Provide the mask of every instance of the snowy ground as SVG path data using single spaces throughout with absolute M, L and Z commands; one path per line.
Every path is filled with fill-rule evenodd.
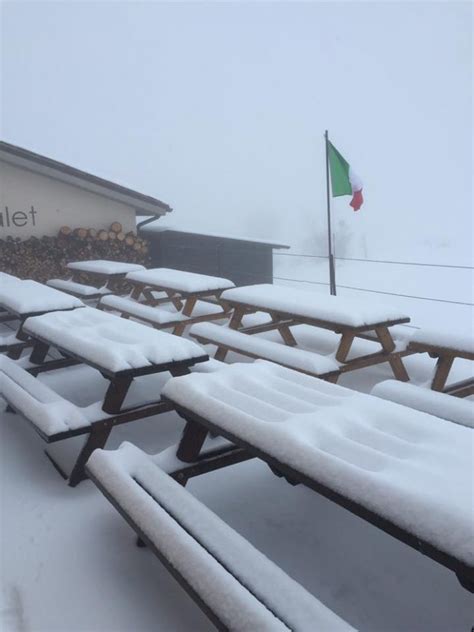
M 68 488 L 43 454 L 44 445 L 34 431 L 17 415 L 1 413 L 2 590 L 1 629 L 7 631 L 56 632 L 205 631 L 213 627 L 149 551 L 136 548 L 130 528 L 88 480 L 75 489 Z M 459 585 L 454 574 L 300 485 L 295 488 L 274 476 L 262 462 L 250 461 L 190 481 L 188 489 L 315 595 L 359 630 L 374 632 L 468 632 L 473 624 L 474 598 Z M 152 419 L 115 428 L 108 447 L 116 447 L 124 440 L 131 441 L 153 454 L 178 441 L 183 424 L 176 414 L 170 413 Z M 77 367 L 41 376 L 49 384 L 78 404 L 96 400 L 106 385 L 90 368 Z M 387 365 L 380 365 L 342 376 L 340 384 L 366 392 L 376 383 L 392 376 Z M 294 330 L 301 346 L 330 353 L 336 341 L 335 335 L 302 327 Z M 405 363 L 414 382 L 429 380 L 434 362 L 425 356 L 410 356 Z M 471 369 L 467 362 L 456 362 L 452 379 L 466 377 Z M 425 307 L 423 324 L 433 324 Z M 373 343 L 358 341 L 360 352 Z

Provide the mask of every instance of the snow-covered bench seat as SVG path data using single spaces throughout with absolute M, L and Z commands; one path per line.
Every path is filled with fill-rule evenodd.
M 318 632 L 340 632 L 353 629 L 285 573 L 157 466 L 149 456 L 131 444 L 124 444 L 116 451 L 95 450 L 87 465 L 88 475 L 133 528 L 141 540 L 149 547 L 218 628 L 235 632 L 273 631 Z
M 375 385 L 371 391 L 372 395 L 407 406 L 453 422 L 462 425 L 469 427 L 474 428 L 474 402 L 466 399 L 461 399 L 445 393 L 438 392 L 409 383 L 404 383 L 394 380 L 387 380 Z
M 472 429 L 369 395 L 353 391 L 262 360 L 250 364 L 232 364 L 212 373 L 198 373 L 169 380 L 161 393 L 188 422 L 177 453 L 186 455 L 186 461 L 197 463 L 205 435 L 197 429 L 212 431 L 268 463 L 272 469 L 292 482 L 301 483 L 341 505 L 455 572 L 464 586 L 474 591 L 474 538 L 472 506 Z
M 69 279 L 51 279 L 47 281 L 47 285 L 56 289 L 60 290 L 78 298 L 86 300 L 92 300 L 100 298 L 105 295 L 111 293 L 111 290 L 105 287 L 98 288 L 96 287 L 76 282 Z
M 25 417 L 35 428 L 45 441 L 50 442 L 61 439 L 64 435 L 71 436 L 89 431 L 93 419 L 86 409 L 82 409 L 68 401 L 18 365 L 8 357 L 0 356 L 0 394 L 11 408 Z M 100 412 L 100 407 L 95 412 Z
M 408 346 L 408 350 L 413 353 L 427 353 L 432 357 L 437 359 L 436 367 L 430 387 L 435 391 L 443 391 L 459 397 L 464 397 L 474 394 L 474 380 L 473 376 L 459 382 L 447 385 L 449 374 L 455 359 L 459 358 L 474 361 L 474 338 L 471 331 L 444 331 L 432 329 L 419 329 L 412 337 Z
M 132 299 L 113 295 L 109 295 L 102 298 L 97 306 L 99 310 L 110 311 L 115 311 L 120 313 L 122 317 L 127 318 L 132 317 L 147 323 L 158 329 L 172 327 L 179 323 L 189 319 L 180 312 L 174 310 L 174 312 L 161 308 L 140 303 Z
M 102 298 L 97 307 L 102 310 L 113 311 L 119 312 L 123 318 L 134 318 L 147 323 L 158 329 L 165 329 L 173 327 L 173 333 L 181 336 L 184 332 L 185 326 L 193 323 L 197 323 L 209 320 L 227 318 L 227 314 L 223 310 L 221 306 L 200 301 L 193 310 L 193 315 L 188 316 L 171 305 L 160 307 L 153 306 L 138 302 L 134 299 L 121 297 L 113 295 L 109 295 Z
M 225 327 L 210 323 L 200 323 L 192 326 L 189 334 L 201 343 L 217 345 L 215 356 L 217 360 L 223 361 L 228 351 L 232 351 L 256 359 L 265 359 L 312 376 L 323 377 L 331 381 L 336 381 L 340 373 L 338 363 L 332 358 L 304 350 L 286 346 L 282 344 L 261 338 L 254 335 L 250 335 Z

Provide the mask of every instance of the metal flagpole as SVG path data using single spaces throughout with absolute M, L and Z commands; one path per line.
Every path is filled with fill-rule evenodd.
M 328 132 L 326 129 L 325 134 L 326 169 L 327 204 L 327 215 L 328 237 L 328 253 L 329 269 L 330 291 L 331 295 L 336 295 L 336 288 L 335 269 L 333 251 L 332 243 L 331 222 L 330 190 L 330 175 L 328 137 Z

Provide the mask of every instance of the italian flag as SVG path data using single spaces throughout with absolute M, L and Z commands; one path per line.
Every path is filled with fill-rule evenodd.
M 354 211 L 358 211 L 363 203 L 362 189 L 363 187 L 362 181 L 349 164 L 328 139 L 328 156 L 331 179 L 332 196 L 335 197 L 346 195 L 353 195 L 350 204 Z

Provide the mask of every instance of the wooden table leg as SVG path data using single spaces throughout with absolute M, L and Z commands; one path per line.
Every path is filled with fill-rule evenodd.
M 450 371 L 454 360 L 454 355 L 444 355 L 439 357 L 437 363 L 435 373 L 431 385 L 431 389 L 435 391 L 442 391 L 444 388 Z
M 388 328 L 389 327 L 381 326 L 375 328 L 376 335 L 382 347 L 385 352 L 390 353 L 395 350 L 395 344 Z
M 197 301 L 197 297 L 195 296 L 189 296 L 186 300 L 183 308 L 182 313 L 184 316 L 191 317 L 192 312 L 195 306 Z
M 398 355 L 391 353 L 395 350 L 396 346 L 388 327 L 384 326 L 374 328 L 376 335 L 384 351 L 389 354 L 388 361 L 397 380 L 406 382 L 410 380 L 410 379 L 402 360 Z
M 176 293 L 172 291 L 165 290 L 165 292 L 169 299 L 172 303 L 176 309 L 177 311 L 181 311 L 183 309 L 183 305 L 182 301 L 178 295 L 176 295 Z
M 245 309 L 240 307 L 236 307 L 234 310 L 232 317 L 229 323 L 229 328 L 236 330 L 240 328 L 244 314 L 245 314 Z
M 194 421 L 187 421 L 186 425 L 177 449 L 176 455 L 179 460 L 188 463 L 193 463 L 197 460 L 208 433 L 207 429 L 203 426 Z M 185 480 L 183 484 L 187 483 Z
M 30 362 L 34 364 L 41 364 L 44 362 L 49 350 L 50 345 L 40 341 L 36 341 L 32 350 L 30 357 Z
M 132 291 L 130 297 L 132 299 L 138 301 L 144 287 L 142 284 L 134 283 L 132 283 Z
M 90 433 L 85 444 L 82 449 L 74 465 L 71 473 L 69 477 L 69 486 L 74 487 L 87 478 L 85 471 L 85 466 L 93 451 L 96 449 L 104 448 L 113 426 L 113 420 L 111 419 L 93 425 Z
M 343 331 L 341 338 L 335 357 L 338 362 L 345 362 L 351 348 L 355 335 L 353 332 L 345 330 L 347 331 Z
M 7 357 L 16 360 L 20 358 L 23 351 L 25 347 L 21 345 L 14 345 L 7 353 Z M 29 336 L 23 332 L 23 326 L 27 317 L 22 317 L 20 321 L 16 334 L 16 338 L 20 341 L 25 342 L 28 340 Z
M 224 362 L 228 352 L 228 351 L 229 350 L 222 346 L 218 346 L 214 355 L 214 359 L 219 361 Z
M 128 377 L 117 377 L 111 381 L 104 398 L 102 409 L 105 412 L 109 414 L 114 414 L 119 413 L 133 379 L 134 378 L 126 376 Z
M 185 366 L 176 366 L 178 367 L 171 368 L 170 371 L 171 375 L 174 377 L 182 376 L 187 375 L 191 372 L 189 368 Z
M 275 323 L 277 329 L 286 345 L 289 346 L 297 346 L 297 342 L 292 333 L 288 325 L 277 324 L 281 319 L 277 316 L 271 313 L 270 315 L 273 323 Z
M 391 355 L 388 359 L 390 365 L 395 376 L 397 380 L 406 382 L 411 381 L 402 360 L 399 355 Z

